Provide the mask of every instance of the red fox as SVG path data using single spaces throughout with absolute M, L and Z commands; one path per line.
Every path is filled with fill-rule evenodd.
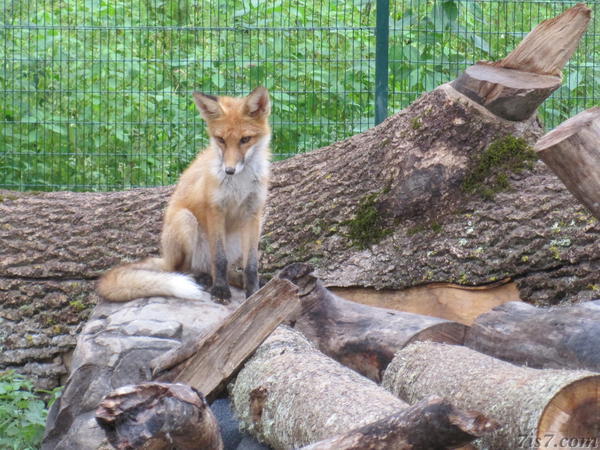
M 116 267 L 102 276 L 97 285 L 98 294 L 110 301 L 126 301 L 141 297 L 158 296 L 199 299 L 203 292 L 192 277 L 212 276 L 211 296 L 226 303 L 231 296 L 227 275 L 230 264 L 242 258 L 245 292 L 248 297 L 258 289 L 258 247 L 263 209 L 266 201 L 269 170 L 271 130 L 268 121 L 271 105 L 267 89 L 259 86 L 245 98 L 220 97 L 194 92 L 193 97 L 196 105 L 207 125 L 210 142 L 207 148 L 201 152 L 181 176 L 167 207 L 161 237 L 161 257 Z

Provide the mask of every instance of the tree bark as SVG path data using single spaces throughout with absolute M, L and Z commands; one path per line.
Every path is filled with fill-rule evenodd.
M 313 302 L 302 296 L 299 287 L 285 278 L 290 272 L 294 272 L 294 267 L 288 267 L 243 303 L 214 330 L 198 339 L 194 339 L 173 350 L 154 359 L 151 363 L 154 377 L 159 376 L 161 380 L 172 380 L 189 385 L 201 392 L 209 401 L 217 396 L 245 362 L 274 329 L 284 321 L 295 319 L 303 307 L 310 310 Z M 297 277 L 306 284 L 315 282 L 307 269 Z
M 413 341 L 426 340 L 456 344 L 462 344 L 468 327 L 458 323 L 432 317 L 387 309 L 371 307 L 346 300 L 333 294 L 318 281 L 312 293 L 314 306 L 299 317 L 294 326 L 325 354 L 376 382 L 380 382 L 383 372 L 398 349 Z
M 540 139 L 534 147 L 543 161 L 555 172 L 572 194 L 588 208 L 596 218 L 600 220 L 600 107 L 595 107 L 587 110 L 566 121 Z
M 600 372 L 600 301 L 550 308 L 537 308 L 521 302 L 510 302 L 496 308 L 480 316 L 466 332 L 465 345 L 473 349 L 510 362 L 535 368 L 584 369 Z
M 448 402 L 438 397 L 431 397 L 386 418 L 351 431 L 343 435 L 334 437 L 302 448 L 302 450 L 376 450 L 380 449 L 409 450 L 426 450 L 448 448 L 454 448 L 465 445 L 477 438 L 498 428 L 499 424 L 487 418 L 476 412 L 466 412 L 456 408 Z
M 165 449 L 174 446 L 180 450 L 222 450 L 223 446 L 218 423 L 208 404 L 202 395 L 188 386 L 181 384 L 146 383 L 138 385 L 122 387 L 112 392 L 102 400 L 96 412 L 96 420 L 105 431 L 109 441 L 115 448 L 124 450 L 141 448 L 152 449 Z
M 541 439 L 540 448 L 558 448 L 563 438 L 589 438 L 597 436 L 600 411 L 600 375 L 588 371 L 542 370 L 516 366 L 480 353 L 465 347 L 428 342 L 417 342 L 400 350 L 385 372 L 382 385 L 406 401 L 415 402 L 432 395 L 443 396 L 459 408 L 474 409 L 503 424 L 502 428 L 481 438 L 481 447 L 501 450 L 526 447 L 538 447 L 534 439 Z
M 277 329 L 260 347 L 239 373 L 235 381 L 229 386 L 230 397 L 243 428 L 256 436 L 260 440 L 277 449 L 296 448 L 340 434 L 384 418 L 409 406 L 371 381 L 320 353 L 300 333 L 283 326 Z
M 293 261 L 312 262 L 325 285 L 343 287 L 356 286 L 383 289 L 401 289 L 436 282 L 478 286 L 509 278 L 516 282 L 523 300 L 552 305 L 563 300 L 592 300 L 600 271 L 600 224 L 577 204 L 557 178 L 541 164 L 518 173 L 505 168 L 494 167 L 482 184 L 483 188 L 495 177 L 503 176 L 508 188 L 491 199 L 464 190 L 464 181 L 477 168 L 483 151 L 506 136 L 521 137 L 532 143 L 543 133 L 535 118 L 517 122 L 501 119 L 447 85 L 428 93 L 378 126 L 342 142 L 274 164 L 263 234 L 261 264 L 263 273 L 271 276 Z M 66 372 L 61 354 L 74 345 L 74 333 L 98 298 L 93 292 L 95 279 L 112 266 L 157 254 L 162 216 L 171 187 L 108 193 L 0 193 L 0 311 L 6 336 L 0 366 L 39 376 L 45 388 L 57 385 Z

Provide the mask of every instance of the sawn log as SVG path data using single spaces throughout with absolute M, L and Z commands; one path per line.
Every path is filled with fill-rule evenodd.
M 598 436 L 600 411 L 600 374 L 587 371 L 553 370 L 549 369 L 543 370 L 517 366 L 475 351 L 466 347 L 429 342 L 416 342 L 399 351 L 384 373 L 383 386 L 406 401 L 415 402 L 433 395 L 442 396 L 460 408 L 474 409 L 503 424 L 500 429 L 481 438 L 481 446 L 488 449 L 502 450 L 526 447 L 553 448 L 568 447 L 569 439 L 589 439 Z

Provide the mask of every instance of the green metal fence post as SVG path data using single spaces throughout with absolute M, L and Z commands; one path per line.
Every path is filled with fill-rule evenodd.
M 388 53 L 389 31 L 389 0 L 377 0 L 376 9 L 376 45 L 375 62 L 376 66 L 375 73 L 375 124 L 381 123 L 387 116 L 388 90 Z

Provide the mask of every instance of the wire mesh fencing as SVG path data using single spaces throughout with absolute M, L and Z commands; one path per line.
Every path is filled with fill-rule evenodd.
M 303 1 L 281 0 L 29 0 L 0 0 L 0 188 L 44 190 L 107 190 L 171 184 L 206 142 L 204 127 L 191 100 L 191 91 L 198 90 L 217 95 L 243 95 L 259 84 L 270 89 L 273 101 L 273 150 L 276 159 L 321 147 L 369 128 L 386 115 L 405 107 L 422 93 L 454 78 L 467 66 L 481 59 L 498 59 L 506 55 L 538 22 L 556 15 L 576 3 L 563 1 L 445 0 L 428 1 L 404 0 Z M 542 108 L 541 115 L 548 129 L 599 101 L 600 67 L 596 61 L 597 33 L 595 18 L 565 72 L 565 83 Z M 597 13 L 600 1 L 587 3 Z

